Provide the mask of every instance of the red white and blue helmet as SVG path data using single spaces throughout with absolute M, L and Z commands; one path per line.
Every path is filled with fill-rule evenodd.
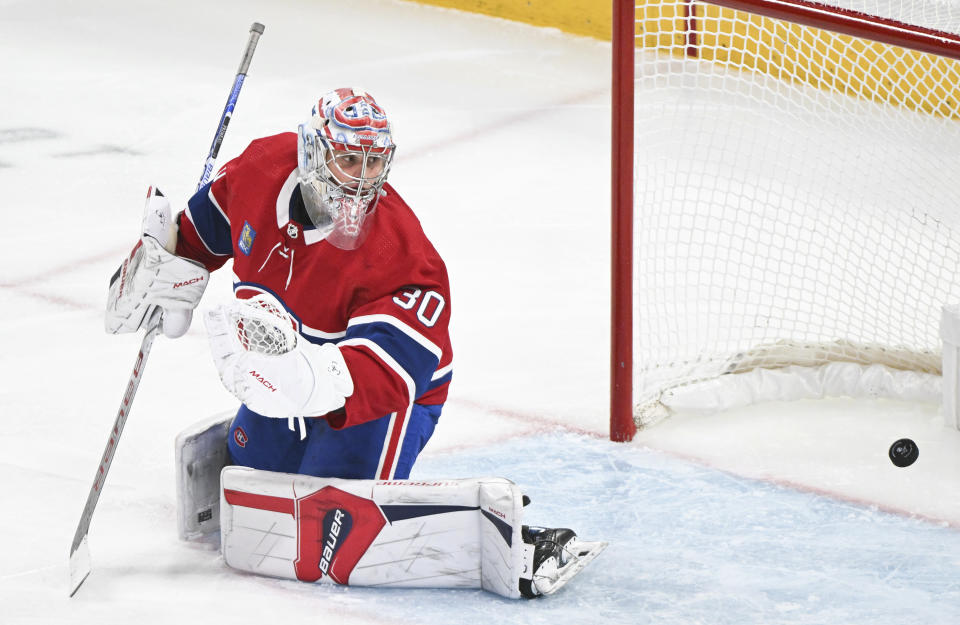
M 355 88 L 341 88 L 324 94 L 313 108 L 311 119 L 298 127 L 298 179 L 306 210 L 314 224 L 330 243 L 342 249 L 354 249 L 362 244 L 391 166 L 395 148 L 390 123 L 385 112 L 367 92 Z

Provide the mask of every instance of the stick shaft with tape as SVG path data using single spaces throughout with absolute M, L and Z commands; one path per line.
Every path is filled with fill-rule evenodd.
M 157 308 L 146 325 L 146 331 L 134 367 L 123 395 L 122 401 L 110 433 L 106 447 L 85 504 L 71 547 L 69 560 L 70 578 L 70 597 L 74 595 L 91 572 L 92 566 L 88 544 L 88 535 L 90 523 L 128 416 L 154 340 L 162 326 L 162 310 Z M 198 184 L 198 189 L 202 188 L 209 180 L 230 119 L 234 109 L 260 35 L 264 32 L 264 25 L 255 22 L 250 29 L 250 34 L 243 58 L 205 163 L 203 173 Z

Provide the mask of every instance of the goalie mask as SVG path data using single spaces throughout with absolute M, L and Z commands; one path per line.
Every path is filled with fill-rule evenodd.
M 314 225 L 329 243 L 341 249 L 354 250 L 363 243 L 390 168 L 395 148 L 388 119 L 373 97 L 361 90 L 346 88 L 326 93 L 314 108 L 309 122 L 300 125 L 298 135 L 298 179 L 306 211 Z

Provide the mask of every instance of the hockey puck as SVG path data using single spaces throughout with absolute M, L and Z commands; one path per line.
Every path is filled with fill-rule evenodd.
M 917 460 L 919 453 L 918 448 L 914 441 L 908 438 L 904 438 L 896 441 L 892 444 L 889 450 L 889 457 L 892 463 L 898 467 L 906 467 L 911 465 Z

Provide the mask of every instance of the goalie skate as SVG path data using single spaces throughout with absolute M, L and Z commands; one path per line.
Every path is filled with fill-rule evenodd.
M 599 541 L 593 542 L 581 541 L 572 530 L 564 528 L 553 529 L 529 526 L 523 526 L 522 530 L 525 552 L 526 570 L 531 571 L 529 579 L 522 575 L 519 583 L 521 595 L 528 598 L 552 594 L 566 584 L 603 550 L 609 543 Z

